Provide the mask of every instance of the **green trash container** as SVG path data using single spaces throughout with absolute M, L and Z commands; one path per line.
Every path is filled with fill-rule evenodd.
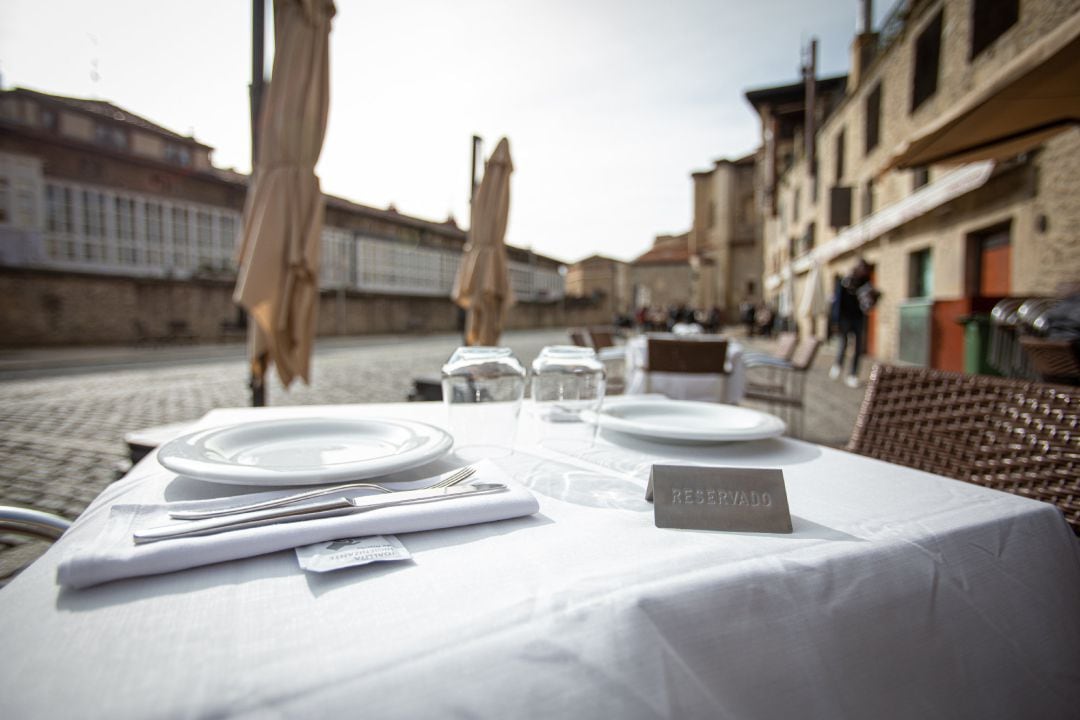
M 988 361 L 988 349 L 991 319 L 990 314 L 973 314 L 957 317 L 956 321 L 964 326 L 965 343 L 964 364 L 964 370 L 967 374 L 1000 376 L 1000 373 L 991 366 Z

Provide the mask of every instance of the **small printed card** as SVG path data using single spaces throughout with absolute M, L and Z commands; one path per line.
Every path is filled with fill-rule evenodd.
M 294 548 L 300 565 L 305 571 L 324 572 L 368 564 L 373 562 L 406 560 L 412 558 L 409 552 L 395 536 L 371 536 L 322 542 Z
M 657 527 L 666 528 L 772 533 L 789 533 L 793 532 L 782 470 L 768 469 L 653 465 L 645 499 L 654 502 L 654 519 Z

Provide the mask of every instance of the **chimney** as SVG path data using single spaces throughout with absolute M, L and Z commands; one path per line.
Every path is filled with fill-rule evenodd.
M 873 0 L 858 0 L 859 10 L 857 20 L 856 35 L 852 45 L 851 54 L 851 70 L 848 77 L 848 92 L 852 92 L 859 86 L 866 70 L 876 57 L 878 34 L 873 29 Z
M 816 162 L 815 164 L 817 106 L 816 97 L 816 72 L 817 38 L 811 38 L 807 54 L 807 59 L 803 67 L 805 91 L 804 147 L 808 174 L 812 179 L 816 173 Z

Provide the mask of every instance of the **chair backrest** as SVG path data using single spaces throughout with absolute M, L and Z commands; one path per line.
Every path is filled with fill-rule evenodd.
M 654 338 L 650 337 L 647 344 L 648 358 L 648 370 L 653 371 L 704 374 L 710 373 L 721 374 L 725 372 L 724 368 L 727 352 L 727 340 L 687 340 Z
M 907 367 L 877 365 L 873 370 L 848 447 L 848 451 L 1057 504 L 1075 531 L 1080 533 L 1080 392 L 1072 387 Z
M 1060 382 L 1068 384 L 1080 384 L 1080 343 L 1069 340 L 1059 340 L 1030 337 L 1021 337 L 1020 342 L 1022 347 L 1027 353 L 1031 361 L 1031 368 L 1045 380 L 1052 382 Z
M 613 347 L 615 344 L 615 333 L 611 328 L 595 327 L 590 327 L 588 332 L 592 345 L 595 350 L 599 350 L 608 347 Z
M 587 335 L 587 331 L 582 328 L 572 328 L 567 331 L 573 345 L 578 346 L 589 347 L 590 345 Z
M 790 362 L 795 351 L 798 341 L 798 334 L 794 332 L 781 332 L 778 336 L 774 356 L 781 360 Z
M 801 371 L 805 371 L 809 369 L 813 363 L 820 345 L 820 340 L 813 336 L 808 336 L 798 341 L 790 357 L 790 363 L 793 369 Z

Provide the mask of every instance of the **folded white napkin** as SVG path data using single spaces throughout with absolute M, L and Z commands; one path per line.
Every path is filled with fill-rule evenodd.
M 58 565 L 58 582 L 67 587 L 82 588 L 118 579 L 171 572 L 198 566 L 249 557 L 335 539 L 376 535 L 399 534 L 490 522 L 533 514 L 540 508 L 531 493 L 490 461 L 475 463 L 477 471 L 466 483 L 503 483 L 510 489 L 506 492 L 457 498 L 441 502 L 391 507 L 350 515 L 243 529 L 206 536 L 172 539 L 137 546 L 133 540 L 133 532 L 177 522 L 168 517 L 170 511 L 225 507 L 290 494 L 298 490 L 203 501 L 148 505 L 114 505 L 101 533 L 91 542 L 72 547 Z M 401 486 L 407 489 L 433 484 L 437 477 Z

